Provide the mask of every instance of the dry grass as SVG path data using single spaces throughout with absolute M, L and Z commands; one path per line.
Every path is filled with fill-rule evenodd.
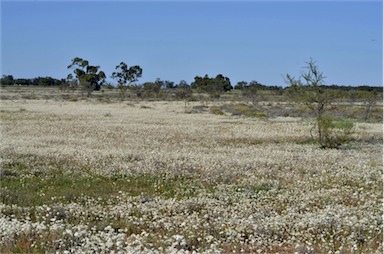
M 208 112 L 185 114 L 184 102 L 101 102 L 97 100 L 82 100 L 74 101 L 16 99 L 2 101 L 0 106 L 1 126 L 1 174 L 0 253 L 76 252 L 175 253 L 212 253 L 216 252 L 281 253 L 382 253 L 382 123 L 357 123 L 354 129 L 354 142 L 338 150 L 325 150 L 308 141 L 311 124 L 298 118 L 278 118 L 264 119 L 212 114 Z M 188 106 L 191 112 L 201 102 L 190 102 Z

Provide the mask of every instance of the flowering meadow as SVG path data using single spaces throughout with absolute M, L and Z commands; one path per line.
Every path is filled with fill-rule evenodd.
M 0 253 L 383 253 L 383 162 L 382 123 L 355 122 L 351 141 L 338 149 L 322 149 L 311 140 L 310 131 L 312 127 L 310 120 L 290 117 L 254 118 L 224 114 L 218 115 L 207 112 L 194 113 L 192 109 L 186 113 L 183 102 L 170 101 L 102 102 L 89 99 L 79 101 L 16 99 L 2 101 L 0 105 L 1 132 Z M 188 108 L 198 107 L 202 102 L 189 102 Z

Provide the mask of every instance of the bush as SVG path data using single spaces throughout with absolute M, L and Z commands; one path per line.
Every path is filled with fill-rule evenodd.
M 331 116 L 327 115 L 327 111 L 331 109 L 332 103 L 336 96 L 335 92 L 324 89 L 324 82 L 325 76 L 318 69 L 318 67 L 312 59 L 308 63 L 308 72 L 302 74 L 300 78 L 296 79 L 288 74 L 286 76 L 286 81 L 290 86 L 288 90 L 288 96 L 292 98 L 293 100 L 302 104 L 316 117 L 316 122 L 314 126 L 311 130 L 311 135 L 313 139 L 313 129 L 317 129 L 317 140 L 322 148 L 337 148 L 342 144 L 349 140 L 353 123 L 345 120 L 343 121 L 334 121 Z
M 224 115 L 224 113 L 220 107 L 218 106 L 211 106 L 210 109 L 211 113 L 218 115 Z
M 254 108 L 254 107 L 244 103 L 240 103 L 236 104 L 226 105 L 225 108 L 228 111 L 233 115 L 241 116 L 243 115 L 249 117 L 256 117 L 257 115 L 256 111 Z
M 351 131 L 354 125 L 354 124 L 351 120 L 347 119 L 341 119 L 339 120 L 333 121 L 332 126 L 334 128 L 342 129 L 349 132 Z
M 317 127 L 318 136 L 318 141 L 322 148 L 337 148 L 351 139 L 350 136 L 352 133 L 352 129 L 354 125 L 353 122 L 347 119 L 335 120 L 329 115 L 324 115 L 316 118 L 316 125 L 313 127 L 316 128 Z M 314 131 L 312 127 L 311 136 L 313 137 L 312 131 Z
M 256 116 L 260 118 L 265 118 L 269 116 L 264 112 L 259 112 L 261 113 L 257 113 Z

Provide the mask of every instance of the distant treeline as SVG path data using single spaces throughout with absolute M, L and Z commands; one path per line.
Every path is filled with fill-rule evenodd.
M 13 75 L 3 75 L 1 79 L 0 80 L 1 85 L 4 86 L 20 85 L 21 86 L 59 86 L 67 83 L 65 79 L 61 79 L 61 80 L 50 77 L 40 77 L 28 79 L 26 78 L 20 78 L 14 79 Z
M 47 76 L 48 77 L 39 77 L 27 79 L 28 78 L 15 78 L 11 75 L 3 75 L 0 81 L 1 86 L 43 86 L 47 87 L 60 86 L 66 86 L 70 87 L 71 83 L 66 79 L 58 79 Z M 244 81 L 240 81 L 233 87 L 230 83 L 229 79 L 220 75 L 214 79 L 221 78 L 225 84 L 226 87 L 225 92 L 233 89 L 243 90 L 244 88 L 253 87 L 258 90 L 281 91 L 286 89 L 289 87 L 273 86 L 265 85 L 261 84 L 256 81 L 252 81 L 248 83 Z M 364 85 L 360 86 L 345 86 L 337 85 L 331 84 L 333 85 L 324 85 L 320 86 L 327 89 L 343 91 L 362 91 L 371 92 L 375 91 L 379 93 L 383 93 L 383 86 L 368 86 Z M 162 81 L 158 79 L 154 83 L 162 83 L 161 88 L 166 89 L 170 89 L 179 87 L 172 81 Z M 207 77 L 196 77 L 194 82 L 189 84 L 183 80 L 183 86 L 190 86 L 194 88 L 198 87 L 198 83 L 203 81 L 208 80 Z M 115 88 L 109 83 L 107 83 L 102 86 L 110 88 Z
M 328 85 L 330 86 L 323 85 L 321 87 L 333 90 L 351 91 L 364 91 L 371 92 L 375 91 L 378 92 L 383 93 L 383 87 L 373 86 L 346 86 L 332 85 Z

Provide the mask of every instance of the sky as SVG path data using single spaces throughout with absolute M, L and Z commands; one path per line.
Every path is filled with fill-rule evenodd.
M 254 81 L 267 85 L 285 86 L 284 77 L 287 73 L 296 77 L 303 73 L 307 62 L 312 58 L 326 77 L 325 84 L 360 86 L 358 85 L 383 86 L 383 5 L 381 0 L 361 1 L 346 1 L 342 0 L 326 1 L 257 1 L 184 1 L 128 1 L 77 1 L 1 0 L 1 75 L 12 75 L 16 78 L 29 78 L 50 76 L 58 79 L 65 78 L 73 71 L 67 68 L 73 58 L 78 57 L 88 60 L 91 65 L 97 65 L 110 77 L 116 66 L 123 61 L 129 66 L 138 65 L 143 69 L 143 76 L 139 79 L 139 83 L 160 79 L 173 81 L 177 83 L 182 80 L 192 82 L 195 76 L 203 76 L 207 74 L 211 77 L 221 74 L 231 79 L 232 86 L 241 81 Z M 108 77 L 113 84 L 117 82 Z

